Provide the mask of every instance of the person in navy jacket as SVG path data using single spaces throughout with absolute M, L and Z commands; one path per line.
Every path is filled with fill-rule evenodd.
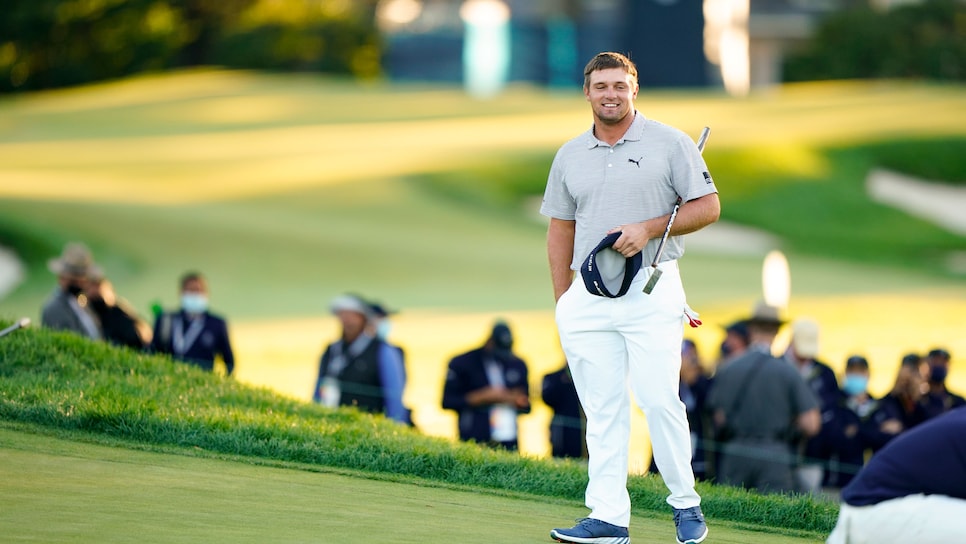
M 963 541 L 963 520 L 966 516 L 966 407 L 960 407 L 925 422 L 899 435 L 873 456 L 855 478 L 842 490 L 840 510 L 836 526 L 827 540 L 827 544 L 855 544 L 889 542 L 941 543 Z
M 528 373 L 527 363 L 512 353 L 513 336 L 507 323 L 497 322 L 485 344 L 481 347 L 454 357 L 449 363 L 443 393 L 442 408 L 457 411 L 459 439 L 514 450 L 518 449 L 517 415 L 530 412 Z
M 195 365 L 207 371 L 213 371 L 216 357 L 220 357 L 224 363 L 226 373 L 230 376 L 234 369 L 235 363 L 226 322 L 223 318 L 208 311 L 209 300 L 207 283 L 203 275 L 196 272 L 190 272 L 181 277 L 180 287 L 181 307 L 177 312 L 162 313 L 155 322 L 151 347 L 152 352 L 170 354 L 174 359 Z
M 569 367 L 565 361 L 562 368 L 545 375 L 542 381 L 541 395 L 544 402 L 554 412 L 549 426 L 552 457 L 568 458 L 581 458 L 587 456 L 585 444 L 586 421 L 581 408 L 580 403 Z

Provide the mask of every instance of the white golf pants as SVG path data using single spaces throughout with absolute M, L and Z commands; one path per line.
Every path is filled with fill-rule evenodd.
M 695 490 L 691 461 L 690 433 L 684 405 L 679 397 L 679 388 L 685 297 L 676 261 L 660 264 L 663 274 L 651 294 L 642 293 L 650 269 L 639 271 L 626 296 L 612 299 L 590 294 L 579 276 L 557 303 L 556 319 L 562 347 L 572 372 L 577 392 L 587 418 L 586 437 L 589 456 L 589 480 L 585 500 L 592 518 L 627 528 L 630 518 L 630 499 L 626 488 L 630 431 L 630 392 L 647 419 L 655 462 L 670 492 L 667 502 L 674 508 L 687 508 L 699 505 L 700 499 Z
M 827 544 L 876 544 L 890 542 L 929 544 L 943 544 L 963 541 L 963 521 L 966 516 L 966 500 L 939 495 L 926 495 L 918 494 L 882 502 L 875 505 L 857 507 L 842 503 L 837 523 L 827 540 Z

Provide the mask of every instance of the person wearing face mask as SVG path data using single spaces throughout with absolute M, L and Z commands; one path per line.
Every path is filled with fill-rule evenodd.
M 879 402 L 868 393 L 868 385 L 870 373 L 868 360 L 860 355 L 852 355 L 847 360 L 841 388 L 842 394 L 838 403 L 833 409 L 835 415 L 828 421 L 831 456 L 825 486 L 833 488 L 841 488 L 848 484 L 865 463 L 866 451 L 872 448 L 874 428 L 871 417 Z
M 927 413 L 921 401 L 923 394 L 922 357 L 914 352 L 902 357 L 900 366 L 892 390 L 878 401 L 878 405 L 871 417 L 873 425 L 872 448 L 875 453 L 895 437 L 927 420 Z
M 928 384 L 928 391 L 923 397 L 921 401 L 925 408 L 928 418 L 933 418 L 959 406 L 966 405 L 966 399 L 959 395 L 948 391 L 945 384 L 950 364 L 950 354 L 946 349 L 936 348 L 928 352 L 926 359 L 929 371 Z
M 72 242 L 65 245 L 60 257 L 48 261 L 48 269 L 57 276 L 57 288 L 44 304 L 41 314 L 42 326 L 56 330 L 69 331 L 90 339 L 99 340 L 103 338 L 102 326 L 97 316 L 89 306 L 87 297 L 84 292 L 88 286 L 90 275 L 100 273 L 100 269 L 95 265 L 90 250 L 82 243 Z
M 443 393 L 442 408 L 458 412 L 459 439 L 514 451 L 518 449 L 517 415 L 530 412 L 528 369 L 526 363 L 512 352 L 513 340 L 512 332 L 506 323 L 498 322 L 493 326 L 490 336 L 483 346 L 454 357 L 449 363 Z
M 381 303 L 369 301 L 370 313 L 370 317 L 367 327 L 367 332 L 372 336 L 396 352 L 401 365 L 403 385 L 404 389 L 407 380 L 406 357 L 404 349 L 400 346 L 389 342 L 388 338 L 392 330 L 392 322 L 389 317 L 397 312 L 387 308 Z M 403 406 L 404 416 L 401 421 L 413 426 L 411 414 L 412 412 L 410 408 Z
M 207 371 L 213 371 L 216 357 L 220 358 L 224 364 L 226 374 L 230 376 L 234 370 L 235 362 L 229 338 L 226 321 L 221 317 L 208 311 L 209 300 L 207 282 L 201 274 L 196 272 L 189 272 L 182 276 L 180 284 L 180 293 L 181 307 L 178 311 L 162 313 L 155 323 L 151 348 L 153 352 L 170 354 L 174 359 L 195 365 Z

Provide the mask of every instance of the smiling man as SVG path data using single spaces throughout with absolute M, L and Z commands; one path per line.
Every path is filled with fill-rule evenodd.
M 636 66 L 624 55 L 606 51 L 595 56 L 585 67 L 584 93 L 592 108 L 593 128 L 560 147 L 551 167 L 541 211 L 550 218 L 547 243 L 559 335 L 587 421 L 588 481 L 585 497 L 590 514 L 571 528 L 553 529 L 550 534 L 556 541 L 583 544 L 629 544 L 630 499 L 626 487 L 630 430 L 630 392 L 647 417 L 656 464 L 670 492 L 667 501 L 673 509 L 677 543 L 700 543 L 708 536 L 691 468 L 691 446 L 685 407 L 677 396 L 686 301 L 676 261 L 683 253 L 682 236 L 717 221 L 720 211 L 716 188 L 696 145 L 685 132 L 645 117 L 635 109 L 638 86 Z M 673 207 L 680 197 L 682 202 L 659 264 L 663 278 L 649 295 L 642 292 L 649 275 L 639 270 L 653 260 Z M 598 286 L 615 282 L 614 266 L 605 266 L 608 258 L 624 276 L 617 294 Z M 583 281 L 574 281 L 578 268 Z

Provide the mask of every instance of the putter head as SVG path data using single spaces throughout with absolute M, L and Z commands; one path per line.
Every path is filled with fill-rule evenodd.
M 644 294 L 650 294 L 653 290 L 656 285 L 662 274 L 662 270 L 654 266 L 651 274 L 643 289 Z

